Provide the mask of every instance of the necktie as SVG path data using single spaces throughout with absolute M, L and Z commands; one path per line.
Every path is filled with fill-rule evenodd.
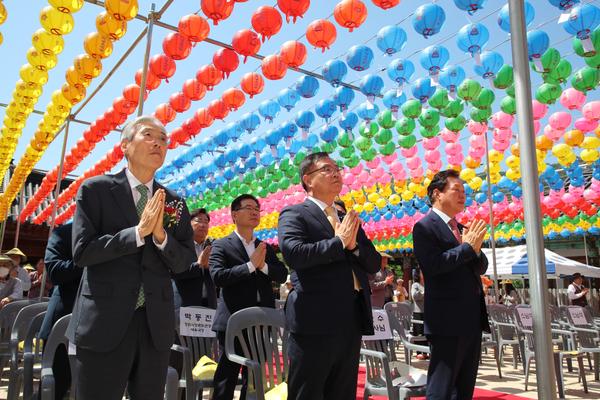
M 329 222 L 335 230 L 335 226 L 338 221 L 337 212 L 333 206 L 329 206 L 324 209 L 326 215 Z M 354 290 L 359 291 L 362 289 L 361 285 L 359 281 L 354 272 L 352 270 L 352 274 L 354 286 Z
M 148 194 L 149 190 L 146 185 L 141 184 L 136 186 L 136 190 L 140 193 L 140 198 L 136 204 L 136 209 L 139 218 L 141 216 L 146 204 L 148 200 Z M 145 299 L 143 287 L 143 283 L 140 287 L 140 289 L 136 303 L 136 309 L 142 307 L 145 303 Z
M 462 244 L 462 237 L 458 227 L 458 224 L 455 218 L 452 218 L 448 223 L 453 233 L 459 244 Z

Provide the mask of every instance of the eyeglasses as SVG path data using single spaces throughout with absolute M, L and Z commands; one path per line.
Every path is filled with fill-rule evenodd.
M 310 175 L 315 173 L 317 172 L 321 172 L 325 174 L 326 175 L 332 175 L 335 173 L 339 174 L 342 169 L 340 167 L 327 164 L 327 165 L 324 166 L 313 171 L 306 173 L 306 175 Z
M 247 206 L 243 206 L 233 211 L 241 211 L 241 210 L 253 212 L 260 213 L 261 209 L 259 207 Z
M 192 217 L 192 221 L 196 222 L 197 223 L 203 223 L 208 225 L 209 223 L 209 221 L 207 219 L 203 218 L 194 217 L 193 219 Z

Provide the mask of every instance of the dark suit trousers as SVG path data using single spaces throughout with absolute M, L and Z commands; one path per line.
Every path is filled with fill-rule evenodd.
M 427 335 L 431 348 L 431 358 L 428 371 L 427 400 L 463 400 L 472 399 L 475 384 L 476 380 L 481 349 L 481 331 L 477 331 L 471 335 L 455 336 Z
M 96 352 L 78 347 L 76 357 L 79 370 L 78 374 L 77 395 L 77 400 L 118 400 L 122 399 L 126 386 L 132 400 L 162 400 L 164 396 L 164 390 L 169 359 L 169 350 L 157 350 L 154 346 L 148 326 L 145 308 L 136 310 L 125 335 L 121 343 L 113 350 L 109 352 Z
M 357 298 L 354 305 L 355 309 L 355 318 L 344 332 L 336 334 L 312 335 L 290 334 L 288 349 L 290 364 L 288 384 L 288 400 L 356 400 L 356 392 L 361 339 L 362 299 Z
M 225 351 L 225 332 L 220 331 L 216 333 L 219 346 L 219 352 L 220 356 L 213 380 L 213 400 L 232 400 L 238 380 L 240 369 L 242 369 L 242 386 L 239 400 L 245 400 L 247 387 L 247 368 L 243 367 L 227 358 Z M 238 354 L 243 354 L 241 347 L 236 339 L 235 344 L 235 352 Z

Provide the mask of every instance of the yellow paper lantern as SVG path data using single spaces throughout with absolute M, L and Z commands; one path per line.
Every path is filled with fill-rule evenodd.
M 388 201 L 389 199 L 390 204 L 394 205 L 398 205 L 401 201 L 401 200 L 400 196 L 396 194 L 392 194 L 389 198 Z
M 490 175 L 491 174 L 496 174 L 500 173 L 501 167 L 499 164 L 494 163 L 490 163 L 489 168 Z
M 65 98 L 74 105 L 80 102 L 86 96 L 86 91 L 84 87 L 78 87 L 72 86 L 66 83 L 62 86 L 61 90 Z
M 517 143 L 515 143 L 511 145 L 510 150 L 511 154 L 517 157 L 520 157 L 520 153 L 519 144 Z
M 6 20 L 8 14 L 6 8 L 3 3 L 4 2 L 0 1 L 0 25 L 4 23 Z
M 56 35 L 52 34 L 41 28 L 32 34 L 32 44 L 35 49 L 42 53 L 47 55 L 51 54 L 58 55 L 63 51 L 64 47 L 64 40 L 61 35 Z
M 65 78 L 66 82 L 73 86 L 79 87 L 79 86 L 87 88 L 91 82 L 91 79 L 86 79 L 81 76 L 74 66 L 70 66 L 65 73 Z
M 572 152 L 570 146 L 566 144 L 559 143 L 559 144 L 554 145 L 552 148 L 552 153 L 555 157 L 559 158 L 564 157 Z
M 123 20 L 117 20 L 105 11 L 96 16 L 96 27 L 99 32 L 104 34 L 108 36 L 111 40 L 115 41 L 121 39 L 125 34 L 127 30 L 127 22 Z
M 35 67 L 43 71 L 46 71 L 55 67 L 57 63 L 57 57 L 53 54 L 45 54 L 38 51 L 32 47 L 27 51 L 27 59 L 30 64 Z
M 372 203 L 375 203 L 380 197 L 378 193 L 370 193 L 367 197 L 368 201 Z
M 465 182 L 470 180 L 476 176 L 476 171 L 470 168 L 465 168 L 467 169 L 463 169 L 460 173 L 460 178 Z
M 68 111 L 71 107 L 71 104 L 67 101 L 63 95 L 61 90 L 56 90 L 52 93 L 51 97 L 51 101 L 55 106 Z
M 0 33 L 0 46 L 3 42 L 3 36 L 1 32 Z
M 544 135 L 541 135 L 536 137 L 535 142 L 536 140 L 536 148 L 540 150 L 547 151 L 551 149 L 553 144 L 552 140 L 548 138 L 548 137 Z
M 73 30 L 74 25 L 74 21 L 72 16 L 68 13 L 64 13 L 51 6 L 46 6 L 41 12 L 40 17 L 40 21 L 43 28 L 48 32 L 55 35 L 65 35 L 69 33 Z
M 409 201 L 413 199 L 414 198 L 414 194 L 413 192 L 409 190 L 406 190 L 401 193 L 402 200 L 407 201 Z
M 464 159 L 465 166 L 466 166 L 470 169 L 474 169 L 478 167 L 481 163 L 481 160 L 473 158 L 474 157 L 468 156 Z
M 353 209 L 358 213 L 361 213 L 363 211 L 363 207 L 362 204 L 359 204 L 357 203 L 353 205 Z
M 480 189 L 483 183 L 483 181 L 480 177 L 476 176 L 467 182 L 467 183 L 470 188 L 476 191 Z
M 74 65 L 77 71 L 83 78 L 88 79 L 93 79 L 100 75 L 102 69 L 102 65 L 100 60 L 94 58 L 87 54 L 81 54 L 75 58 Z
M 499 173 L 492 173 L 490 176 L 490 180 L 492 184 L 497 184 L 500 180 L 502 177 L 503 176 Z
M 585 148 L 587 149 L 582 150 L 580 154 L 580 158 L 585 162 L 590 163 L 592 163 L 599 159 L 600 155 L 599 151 L 596 149 L 589 149 Z
M 83 7 L 84 1 L 82 0 L 48 0 L 48 3 L 54 7 L 58 10 L 63 13 L 73 13 L 79 11 Z
M 520 161 L 518 156 L 510 155 L 512 156 L 507 157 L 506 161 L 506 165 L 510 168 L 514 169 L 518 169 L 519 167 Z
M 520 170 L 516 169 L 508 168 L 505 174 L 506 176 L 506 177 L 513 181 L 517 181 L 521 177 Z
M 137 15 L 138 9 L 138 4 L 137 0 L 106 0 L 105 7 L 108 13 L 112 15 L 114 19 L 121 20 L 130 21 Z
M 600 138 L 591 136 L 586 136 L 580 145 L 580 147 L 581 147 L 585 149 L 599 149 L 600 147 Z
M 87 35 L 84 40 L 84 48 L 85 52 L 94 58 L 101 59 L 106 58 L 112 54 L 113 48 L 110 38 L 102 33 L 94 32 Z
M 488 153 L 489 158 L 491 163 L 499 163 L 503 160 L 504 156 L 504 154 L 503 153 L 496 150 L 490 150 Z
M 374 211 L 375 206 L 374 204 L 370 202 L 366 202 L 363 206 L 364 211 L 368 213 L 370 213 Z
M 378 209 L 382 209 L 386 207 L 387 205 L 387 203 L 384 198 L 378 198 L 375 204 Z
M 24 64 L 20 69 L 19 73 L 22 80 L 26 82 L 33 82 L 40 85 L 45 85 L 48 81 L 48 73 L 44 70 L 39 69 L 30 64 Z
M 584 134 L 582 131 L 575 129 L 567 131 L 564 135 L 565 143 L 570 146 L 573 147 L 578 146 L 583 142 L 584 138 Z

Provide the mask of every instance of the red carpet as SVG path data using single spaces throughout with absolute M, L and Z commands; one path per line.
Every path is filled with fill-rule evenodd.
M 523 397 L 482 389 L 475 388 L 475 390 L 473 399 L 478 400 L 490 400 L 494 399 L 505 400 L 526 400 L 528 399 Z M 363 400 L 364 387 L 365 379 L 365 367 L 361 365 L 359 371 L 357 386 L 357 400 Z M 370 396 L 370 400 L 386 400 L 388 397 L 376 396 Z M 421 398 L 415 398 L 418 399 L 426 399 L 423 397 Z

